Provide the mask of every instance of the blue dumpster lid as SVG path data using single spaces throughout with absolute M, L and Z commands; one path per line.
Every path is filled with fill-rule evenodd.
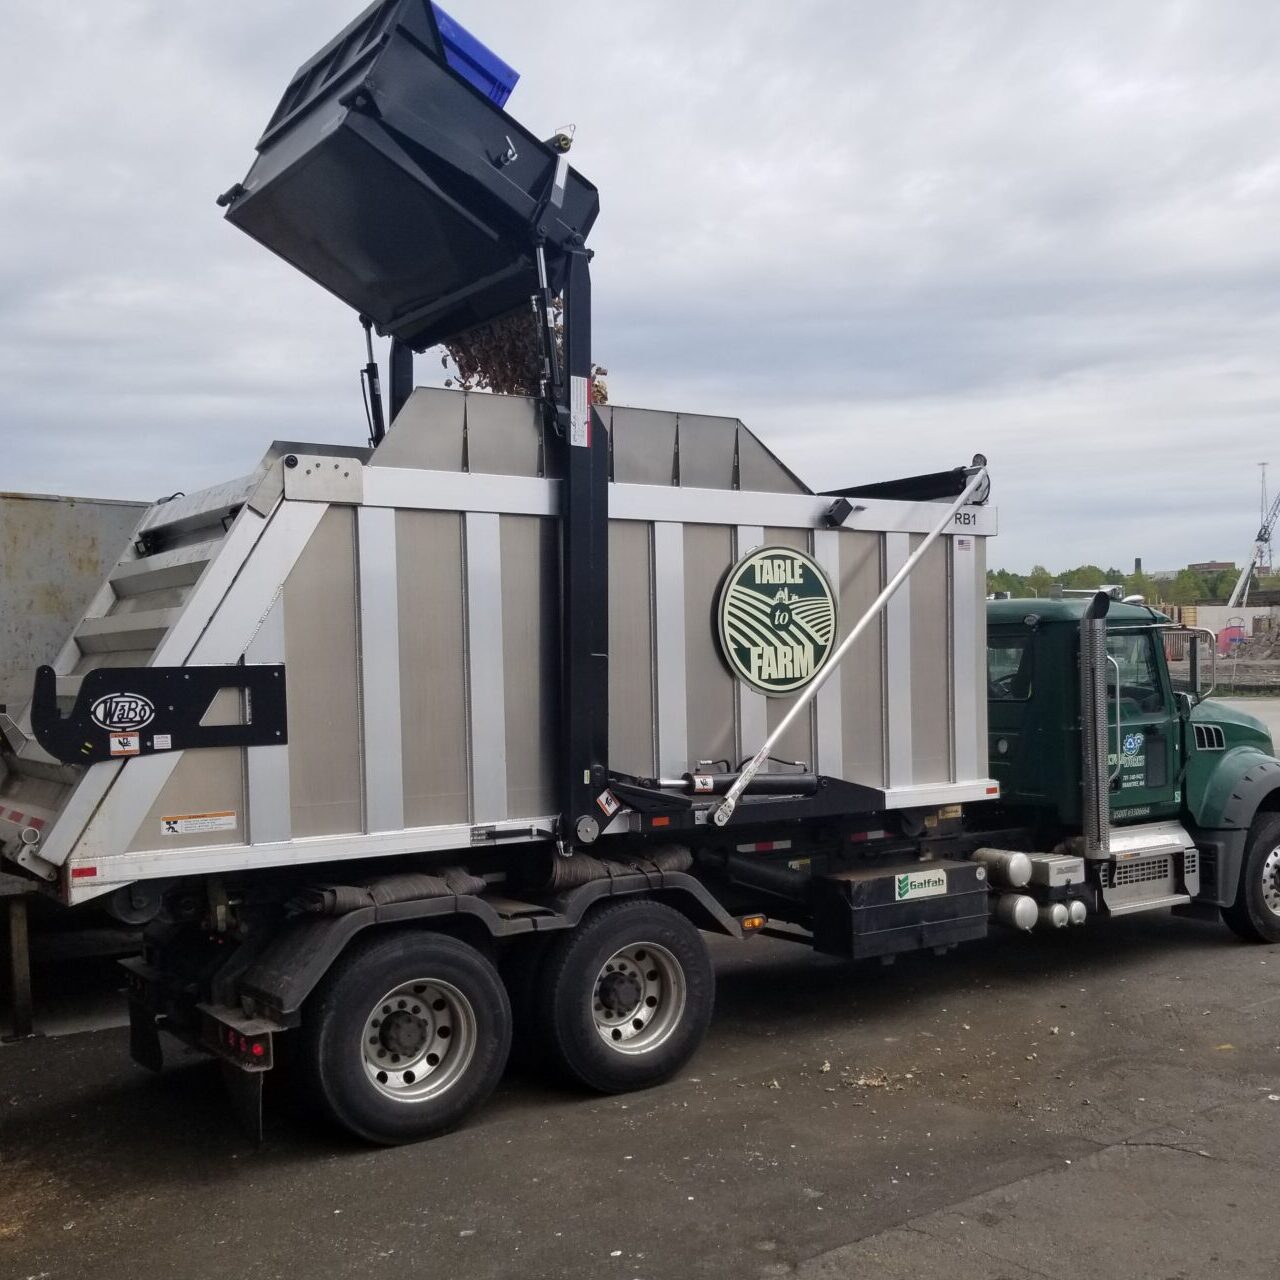
M 438 5 L 433 3 L 432 7 L 444 46 L 447 63 L 499 107 L 504 107 L 519 79 L 519 74 L 462 26 Z

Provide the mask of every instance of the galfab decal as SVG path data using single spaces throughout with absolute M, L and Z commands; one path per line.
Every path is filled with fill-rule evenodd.
M 894 901 L 906 901 L 919 898 L 946 895 L 947 889 L 947 876 L 945 871 L 934 870 L 928 871 L 909 872 L 896 875 L 894 883 Z
M 126 733 L 136 731 L 146 726 L 154 719 L 155 709 L 151 701 L 142 695 L 130 693 L 111 693 L 98 698 L 90 708 L 91 717 L 98 726 L 112 733 Z
M 837 610 L 835 595 L 823 571 L 808 555 L 790 548 L 774 546 L 756 550 L 732 567 L 721 589 L 717 610 L 721 650 L 735 676 L 767 695 L 783 695 L 799 689 L 815 677 L 831 653 L 836 634 Z

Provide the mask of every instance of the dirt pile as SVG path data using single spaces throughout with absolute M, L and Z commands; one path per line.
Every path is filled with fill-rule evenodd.
M 1239 645 L 1232 647 L 1231 656 L 1241 661 L 1267 661 L 1280 660 L 1280 630 L 1273 630 L 1246 637 Z

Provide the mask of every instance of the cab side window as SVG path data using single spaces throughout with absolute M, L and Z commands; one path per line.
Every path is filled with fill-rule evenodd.
M 1032 648 L 1030 634 L 1017 636 L 989 635 L 988 640 L 988 696 L 990 701 L 1024 701 L 1030 698 L 1032 690 Z
M 1154 650 L 1153 637 L 1147 632 L 1114 634 L 1107 638 L 1107 654 L 1115 660 L 1119 669 L 1121 701 L 1129 703 L 1144 712 L 1158 712 L 1164 707 L 1164 697 Z M 1109 681 L 1115 678 L 1113 672 L 1109 677 Z

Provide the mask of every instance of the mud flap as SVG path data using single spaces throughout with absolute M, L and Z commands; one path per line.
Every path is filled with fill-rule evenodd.
M 155 1014 L 137 1001 L 129 1000 L 130 1053 L 133 1060 L 144 1068 L 159 1073 L 163 1067 L 163 1053 Z
M 263 1140 L 263 1090 L 265 1071 L 247 1071 L 229 1062 L 223 1061 L 221 1065 L 222 1074 L 235 1116 L 243 1131 L 256 1143 L 260 1144 Z

